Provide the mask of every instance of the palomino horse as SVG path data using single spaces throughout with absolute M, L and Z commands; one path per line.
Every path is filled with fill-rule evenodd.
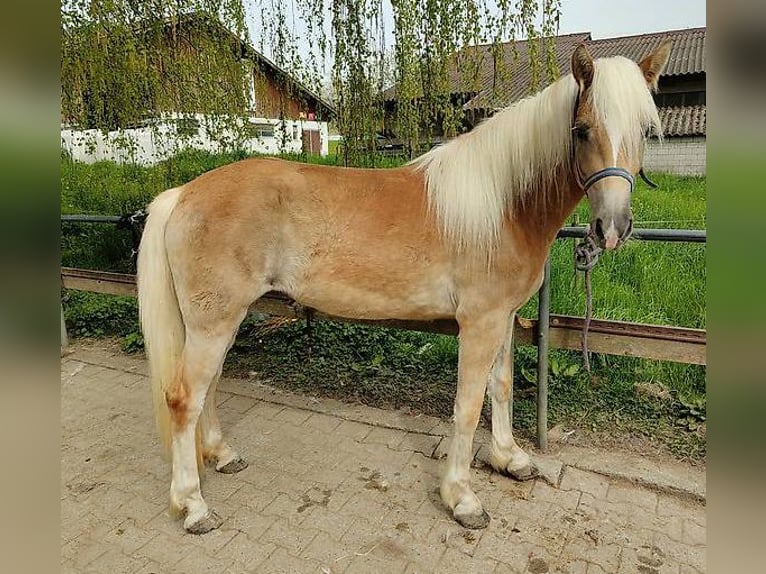
M 215 461 L 217 471 L 233 474 L 247 465 L 223 438 L 216 412 L 215 390 L 225 356 L 250 305 L 270 289 L 284 292 L 303 306 L 341 317 L 373 319 L 456 319 L 460 329 L 459 371 L 454 413 L 454 432 L 441 485 L 441 498 L 459 523 L 470 528 L 486 527 L 490 519 L 469 484 L 472 444 L 487 386 L 492 402 L 491 463 L 497 470 L 522 480 L 536 476 L 534 465 L 512 437 L 509 408 L 512 368 L 510 350 L 514 314 L 540 286 L 544 265 L 557 231 L 585 194 L 592 210 L 591 226 L 600 245 L 613 250 L 628 238 L 632 224 L 630 202 L 634 176 L 639 170 L 646 134 L 660 131 L 660 121 L 651 95 L 671 49 L 666 42 L 637 64 L 622 57 L 594 60 L 582 44 L 572 54 L 572 72 L 536 95 L 508 107 L 474 129 L 396 170 L 347 169 L 266 159 L 249 159 L 208 172 L 186 185 L 162 193 L 151 204 L 137 264 L 140 312 L 153 383 L 155 412 L 161 434 L 172 455 L 171 508 L 185 514 L 184 529 L 203 534 L 222 522 L 202 498 L 198 469 L 201 459 Z

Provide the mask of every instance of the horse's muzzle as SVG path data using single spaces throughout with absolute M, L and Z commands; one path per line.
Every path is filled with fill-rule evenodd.
M 632 233 L 633 227 L 633 221 L 632 216 L 628 215 L 623 217 L 618 216 L 610 218 L 606 223 L 603 218 L 597 217 L 591 227 L 592 227 L 599 246 L 605 249 L 616 249 L 626 241 Z

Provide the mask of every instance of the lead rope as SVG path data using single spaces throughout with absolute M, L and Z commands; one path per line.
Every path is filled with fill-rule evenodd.
M 575 246 L 574 252 L 575 266 L 577 270 L 584 272 L 586 296 L 586 309 L 581 340 L 581 346 L 583 357 L 583 361 L 586 372 L 590 373 L 591 371 L 587 341 L 588 331 L 590 326 L 592 315 L 592 304 L 591 271 L 597 263 L 602 250 L 597 244 L 594 236 L 591 231 L 590 227 L 588 227 L 585 235 L 580 243 Z

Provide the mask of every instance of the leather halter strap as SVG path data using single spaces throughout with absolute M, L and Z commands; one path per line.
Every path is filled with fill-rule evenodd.
M 635 183 L 635 179 L 631 173 L 624 169 L 619 167 L 608 167 L 597 171 L 592 174 L 583 181 L 582 176 L 576 162 L 575 156 L 576 138 L 573 133 L 571 145 L 571 161 L 575 177 L 575 179 L 582 189 L 586 196 L 589 189 L 597 182 L 607 177 L 620 177 L 628 181 L 630 193 L 634 192 Z M 638 174 L 645 183 L 651 188 L 655 189 L 659 186 L 652 181 L 645 173 L 643 167 L 640 167 Z M 572 119 L 572 131 L 574 132 L 574 126 L 580 101 L 580 91 L 579 91 L 575 100 Z
M 597 182 L 608 177 L 619 177 L 625 179 L 629 184 L 631 193 L 633 192 L 635 181 L 633 176 L 625 169 L 617 167 L 608 167 L 603 169 L 602 169 L 595 172 L 591 175 L 581 184 L 584 191 L 587 194 L 588 189 Z

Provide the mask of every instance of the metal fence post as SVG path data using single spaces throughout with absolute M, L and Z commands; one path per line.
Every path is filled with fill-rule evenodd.
M 63 302 L 61 305 L 61 331 L 60 336 L 61 352 L 64 353 L 67 349 L 69 345 L 68 339 L 63 308 Z
M 548 355 L 550 312 L 550 260 L 546 260 L 543 281 L 539 291 L 538 322 L 537 340 L 538 356 L 537 395 L 537 435 L 539 448 L 543 451 L 547 449 L 548 430 L 547 412 L 548 390 Z

